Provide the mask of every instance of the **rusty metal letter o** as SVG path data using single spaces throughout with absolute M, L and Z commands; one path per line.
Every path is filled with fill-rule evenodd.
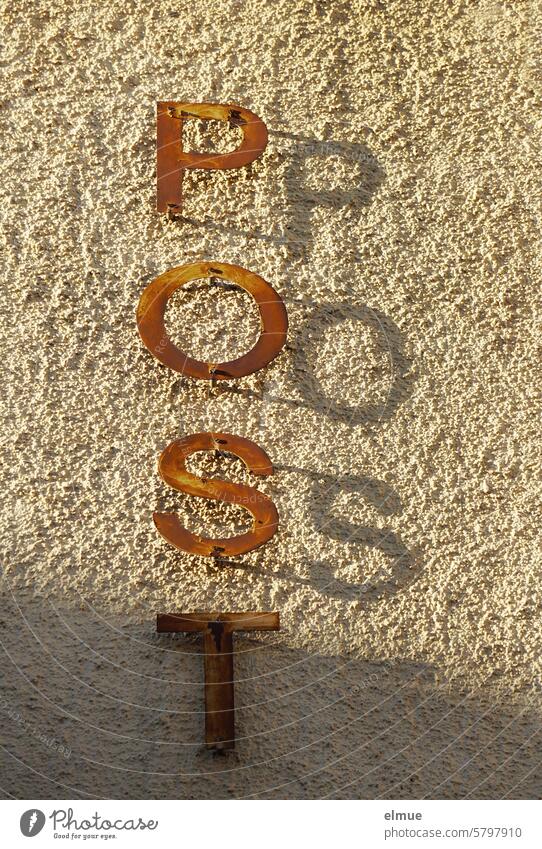
M 240 458 L 252 473 L 259 476 L 269 476 L 273 474 L 273 468 L 267 453 L 251 440 L 227 433 L 207 433 L 194 434 L 172 442 L 160 456 L 159 471 L 162 478 L 168 485 L 178 490 L 198 497 L 240 505 L 250 512 L 254 518 L 253 529 L 246 533 L 228 538 L 207 538 L 194 534 L 183 527 L 177 515 L 170 513 L 154 513 L 153 517 L 157 530 L 170 543 L 181 550 L 202 556 L 223 557 L 244 554 L 266 543 L 276 532 L 279 520 L 277 509 L 271 499 L 253 487 L 218 479 L 203 479 L 187 471 L 186 460 L 190 455 L 198 451 L 226 451 Z
M 285 343 L 288 324 L 286 308 L 278 293 L 259 275 L 235 265 L 213 262 L 199 262 L 177 267 L 166 272 L 153 280 L 144 291 L 140 299 L 137 311 L 137 324 L 142 341 L 149 351 L 159 360 L 171 369 L 197 379 L 224 380 L 246 376 L 264 367 L 276 357 Z M 261 331 L 259 339 L 250 351 L 237 359 L 220 363 L 205 362 L 194 359 L 171 342 L 165 330 L 164 317 L 168 300 L 175 291 L 194 279 L 216 277 L 233 282 L 251 295 L 258 304 L 261 322 Z

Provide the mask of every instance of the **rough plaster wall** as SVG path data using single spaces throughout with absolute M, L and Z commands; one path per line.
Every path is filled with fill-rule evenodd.
M 40 2 L 9 4 L 2 120 L 4 295 L 2 314 L 4 414 L 2 555 L 5 563 L 2 640 L 7 652 L 1 716 L 7 741 L 0 782 L 5 794 L 20 797 L 378 797 L 539 796 L 540 561 L 537 556 L 539 445 L 536 309 L 540 282 L 541 128 L 540 6 L 534 2 L 210 2 Z M 176 264 L 213 258 L 246 266 L 269 279 L 287 302 L 291 328 L 287 350 L 267 370 L 213 393 L 161 367 L 142 347 L 133 321 L 139 294 L 153 277 Z M 150 517 L 157 505 L 180 510 L 191 528 L 229 530 L 238 517 L 167 490 L 155 473 L 159 453 L 174 437 L 205 429 L 230 430 L 262 444 L 276 464 L 276 476 L 261 486 L 277 503 L 283 523 L 271 544 L 223 570 L 177 552 L 158 537 Z M 251 108 L 269 124 L 270 143 L 262 159 L 238 173 L 192 174 L 186 185 L 186 222 L 169 222 L 154 212 L 155 102 L 159 99 L 234 101 Z M 198 641 L 154 634 L 155 611 L 201 609 L 279 609 L 281 633 L 237 639 L 237 752 L 219 759 L 202 750 L 202 664 Z M 247 349 L 257 325 L 253 308 L 236 294 L 199 291 L 174 299 L 167 326 L 196 353 Z M 190 130 L 197 144 L 235 144 L 211 128 Z M 218 463 L 214 472 L 244 479 L 238 462 Z

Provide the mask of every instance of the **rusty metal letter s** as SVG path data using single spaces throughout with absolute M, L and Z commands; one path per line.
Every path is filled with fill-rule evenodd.
M 187 471 L 186 460 L 190 455 L 198 451 L 224 451 L 239 457 L 253 474 L 260 476 L 269 476 L 273 474 L 273 467 L 267 454 L 253 442 L 245 438 L 227 433 L 207 433 L 194 434 L 173 442 L 163 451 L 159 463 L 159 471 L 162 478 L 171 487 L 195 496 L 240 505 L 253 515 L 254 521 L 252 531 L 228 538 L 209 538 L 196 535 L 183 527 L 177 515 L 170 513 L 154 513 L 153 518 L 158 531 L 166 540 L 179 549 L 194 554 L 219 558 L 244 554 L 266 543 L 276 532 L 279 520 L 277 509 L 271 499 L 253 487 L 217 479 L 205 480 Z

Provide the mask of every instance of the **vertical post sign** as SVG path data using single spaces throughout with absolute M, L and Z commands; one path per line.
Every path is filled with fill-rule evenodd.
M 137 325 L 143 344 L 163 365 L 192 379 L 215 381 L 238 379 L 266 367 L 280 352 L 285 344 L 288 326 L 287 312 L 281 297 L 262 277 L 242 267 L 217 261 L 188 264 L 168 270 L 152 281 L 142 293 L 137 310 Z M 244 506 L 253 516 L 253 526 L 249 532 L 225 539 L 206 537 L 189 532 L 175 513 L 153 513 L 155 526 L 164 539 L 176 548 L 194 555 L 213 558 L 218 565 L 227 557 L 245 554 L 268 542 L 277 531 L 279 516 L 273 501 L 254 487 L 217 479 L 203 479 L 187 470 L 186 459 L 196 451 L 217 451 L 230 453 L 241 459 L 253 475 L 263 477 L 274 474 L 271 460 L 262 448 L 247 438 L 235 434 L 204 432 L 190 435 L 174 441 L 165 448 L 159 459 L 159 472 L 164 482 L 173 488 L 197 497 Z M 264 122 L 252 112 L 237 105 L 207 103 L 158 102 L 157 107 L 157 210 L 173 219 L 183 208 L 182 179 L 186 169 L 220 170 L 243 167 L 261 155 L 267 145 L 268 135 Z M 261 326 L 260 338 L 249 352 L 234 360 L 218 363 L 198 361 L 171 342 L 165 329 L 164 320 L 168 300 L 176 290 L 191 281 L 200 278 L 229 281 L 250 294 L 258 304 Z M 202 633 L 203 639 L 205 683 L 205 744 L 212 749 L 229 749 L 235 746 L 234 700 L 233 634 L 238 631 L 279 630 L 279 612 L 227 612 L 167 613 L 157 615 L 157 632 Z M 224 154 L 209 154 L 183 150 L 183 125 L 187 120 L 218 120 L 241 129 L 243 140 L 237 149 Z

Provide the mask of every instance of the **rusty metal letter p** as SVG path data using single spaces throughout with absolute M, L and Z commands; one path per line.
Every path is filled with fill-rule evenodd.
M 265 150 L 268 138 L 267 128 L 263 121 L 251 111 L 233 104 L 165 102 L 157 102 L 157 210 L 171 215 L 182 210 L 182 177 L 185 169 L 204 169 L 215 170 L 239 168 L 252 162 Z M 182 141 L 183 122 L 194 118 L 208 120 L 219 120 L 241 129 L 243 136 L 241 144 L 233 151 L 221 154 L 210 154 L 183 150 Z

